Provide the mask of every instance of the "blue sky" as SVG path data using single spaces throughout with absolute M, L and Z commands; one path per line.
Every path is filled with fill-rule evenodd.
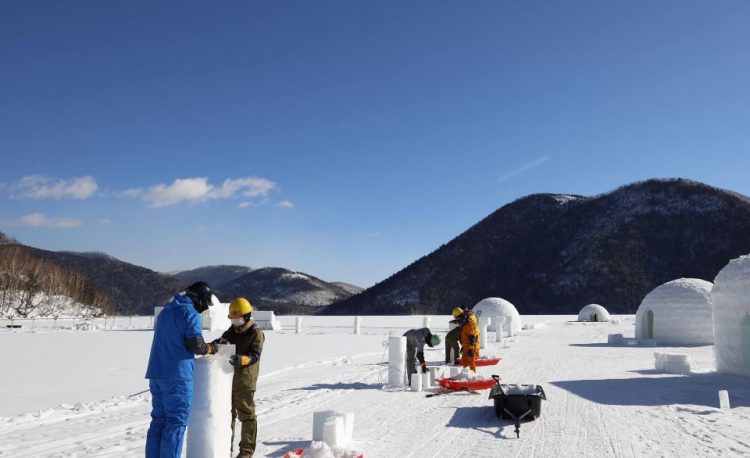
M 54 250 L 101 251 L 162 272 L 223 263 L 288 267 L 324 278 L 370 286 L 446 242 L 504 204 L 532 192 L 596 194 L 630 182 L 653 177 L 687 177 L 750 195 L 750 31 L 750 1 L 515 2 L 487 1 L 124 2 L 10 1 L 0 3 L 0 229 L 31 245 Z

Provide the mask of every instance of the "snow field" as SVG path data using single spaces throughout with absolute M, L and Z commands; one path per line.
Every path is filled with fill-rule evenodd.
M 481 395 L 459 393 L 427 399 L 423 393 L 381 390 L 388 368 L 385 341 L 388 335 L 422 323 L 418 317 L 362 317 L 362 335 L 352 335 L 352 317 L 305 317 L 306 326 L 312 321 L 319 333 L 298 335 L 294 333 L 294 317 L 282 317 L 286 332 L 268 333 L 256 399 L 259 422 L 259 456 L 279 457 L 291 450 L 311 445 L 313 412 L 324 410 L 356 413 L 352 447 L 363 451 L 367 457 L 554 456 L 747 456 L 750 452 L 750 388 L 747 377 L 714 374 L 713 347 L 661 348 L 657 350 L 690 354 L 694 375 L 660 374 L 653 370 L 655 348 L 610 346 L 605 343 L 610 332 L 633 336 L 633 316 L 623 318 L 621 324 L 567 325 L 575 316 L 523 317 L 526 322 L 545 322 L 548 327 L 520 332 L 505 349 L 490 340 L 486 353 L 503 357 L 501 365 L 479 368 L 480 375 L 500 374 L 503 383 L 542 385 L 547 395 L 539 420 L 522 425 L 520 439 L 516 439 L 511 422 L 497 419 L 486 391 Z M 124 393 L 145 389 L 144 373 L 151 332 L 91 332 L 41 333 L 0 332 L 0 345 L 15 350 L 0 377 L 4 390 L 0 399 L 0 456 L 142 456 L 150 409 L 148 393 L 130 398 L 112 396 L 119 393 L 104 380 L 108 361 L 120 360 L 121 378 L 135 381 Z M 32 409 L 33 399 L 19 405 L 14 400 L 22 384 L 30 391 L 50 391 L 50 403 Z M 30 363 L 51 352 L 58 356 L 46 361 L 65 383 L 31 377 L 47 373 Z M 444 347 L 427 349 L 426 358 L 432 367 L 443 361 Z M 727 389 L 733 409 L 721 412 L 717 392 Z M 78 368 L 76 390 L 71 390 L 65 374 Z M 66 348 L 85 348 L 88 353 L 61 351 L 60 339 Z M 325 318 L 331 319 L 330 335 L 323 332 Z M 436 328 L 447 321 L 447 316 L 432 321 Z M 40 411 L 63 402 L 68 405 Z M 16 404 L 13 414 L 5 405 Z

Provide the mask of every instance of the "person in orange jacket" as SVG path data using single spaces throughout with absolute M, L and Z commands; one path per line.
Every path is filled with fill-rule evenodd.
M 461 349 L 462 354 L 460 362 L 463 367 L 468 367 L 474 372 L 476 372 L 476 360 L 479 356 L 479 341 L 480 331 L 477 324 L 477 320 L 473 312 L 464 309 L 460 307 L 453 308 L 452 314 L 459 322 L 461 329 L 460 333 Z

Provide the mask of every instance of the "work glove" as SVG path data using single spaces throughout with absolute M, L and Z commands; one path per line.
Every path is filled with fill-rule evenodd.
M 476 336 L 474 335 L 470 335 L 469 338 L 469 343 L 470 345 L 474 345 L 476 342 Z
M 211 343 L 215 345 L 222 345 L 230 343 L 228 341 L 228 340 L 222 337 L 221 337 L 212 341 Z
M 428 371 L 428 369 L 425 363 L 422 363 L 421 366 L 421 372 L 423 373 L 427 373 Z
M 231 356 L 229 361 L 231 365 L 236 367 L 239 366 L 247 366 L 251 364 L 252 362 L 250 356 L 244 355 L 236 355 L 236 354 Z
M 474 351 L 471 349 L 470 348 L 467 352 L 467 355 L 470 357 L 474 357 Z
M 211 355 L 216 353 L 218 349 L 215 343 L 207 343 L 207 355 Z

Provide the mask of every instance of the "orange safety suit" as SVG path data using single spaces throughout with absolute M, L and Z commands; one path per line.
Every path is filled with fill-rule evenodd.
M 464 367 L 468 367 L 474 372 L 476 372 L 476 360 L 479 356 L 480 344 L 480 331 L 477 324 L 477 320 L 473 312 L 467 311 L 467 315 L 461 326 L 460 339 L 462 347 L 462 352 L 461 365 Z M 472 355 L 468 355 L 471 351 Z

